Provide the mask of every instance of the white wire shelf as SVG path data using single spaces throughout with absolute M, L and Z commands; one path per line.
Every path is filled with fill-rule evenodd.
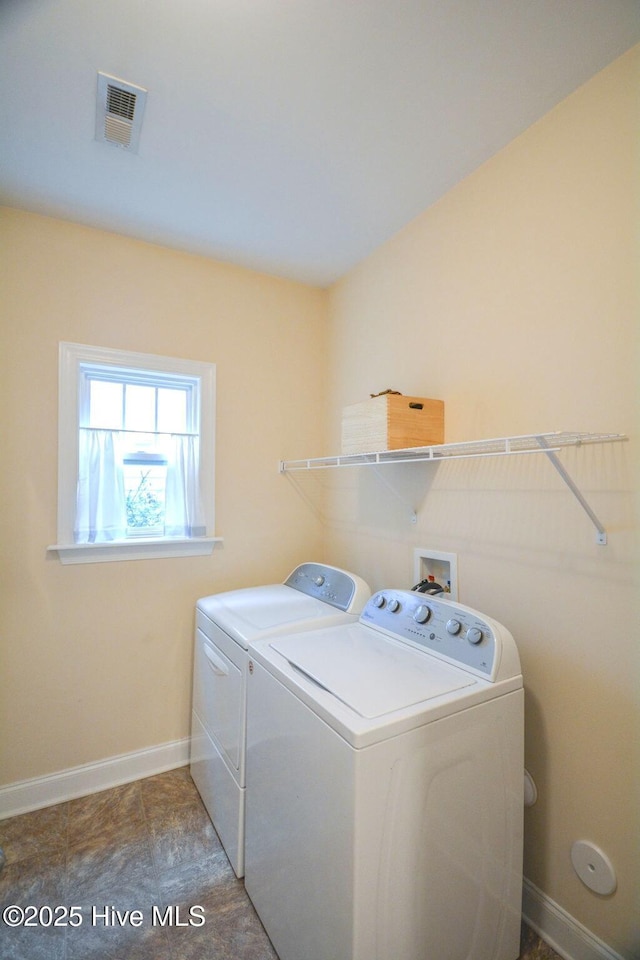
M 443 460 L 520 454 L 556 452 L 565 447 L 627 440 L 626 435 L 614 433 L 592 433 L 560 431 L 444 444 L 395 450 L 350 454 L 294 460 L 280 461 L 280 472 L 284 472 L 341 467 L 375 465 L 390 463 L 421 462 L 427 461 L 438 462 Z
M 627 440 L 626 435 L 614 433 L 590 433 L 566 431 L 553 432 L 410 448 L 396 450 L 351 454 L 296 460 L 280 461 L 279 468 L 281 473 L 319 469 L 361 466 L 376 466 L 391 463 L 426 462 L 438 462 L 457 459 L 544 453 L 590 519 L 596 529 L 596 543 L 607 544 L 607 535 L 604 527 L 556 455 L 563 448 Z M 416 510 L 411 509 L 412 522 L 416 522 Z

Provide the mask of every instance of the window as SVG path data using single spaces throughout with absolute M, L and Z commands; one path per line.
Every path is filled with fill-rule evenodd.
M 209 553 L 213 547 L 214 365 L 66 343 L 60 347 L 58 543 L 54 548 L 64 563 Z

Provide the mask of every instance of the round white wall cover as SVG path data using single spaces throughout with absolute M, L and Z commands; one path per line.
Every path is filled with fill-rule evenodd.
M 572 845 L 571 852 L 571 858 L 573 866 L 578 876 L 587 887 L 596 893 L 606 895 L 613 893 L 617 885 L 615 870 L 610 860 L 599 848 L 589 841 L 579 840 Z

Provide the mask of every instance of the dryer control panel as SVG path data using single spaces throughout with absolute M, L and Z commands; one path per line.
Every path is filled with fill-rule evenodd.
M 373 595 L 363 611 L 360 620 L 367 625 L 469 670 L 491 681 L 497 680 L 502 650 L 503 632 L 506 636 L 512 645 L 514 640 L 505 628 L 474 610 L 461 604 L 410 591 L 382 590 Z
M 347 613 L 358 603 L 359 605 L 355 612 L 359 613 L 365 600 L 369 595 L 369 591 L 364 582 L 343 570 L 323 564 L 311 562 L 300 564 L 285 581 L 286 585 L 300 592 L 329 604 Z M 366 588 L 366 598 L 363 592 Z

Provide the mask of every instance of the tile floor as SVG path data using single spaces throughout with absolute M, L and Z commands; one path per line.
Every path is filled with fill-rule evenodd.
M 241 882 L 235 878 L 186 767 L 0 822 L 0 844 L 7 862 L 0 876 L 0 906 L 36 907 L 75 906 L 80 909 L 65 916 L 59 910 L 51 919 L 48 910 L 39 911 L 44 924 L 56 919 L 65 926 L 8 927 L 0 918 L 0 957 L 4 960 L 268 960 L 278 960 Z M 521 960 L 560 960 L 555 953 L 523 925 Z

